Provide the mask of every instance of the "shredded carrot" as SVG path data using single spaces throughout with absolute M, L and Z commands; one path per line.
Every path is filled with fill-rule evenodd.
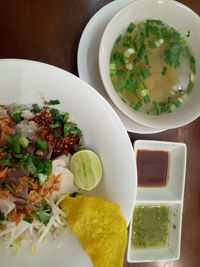
M 28 199 L 32 204 L 34 204 L 41 201 L 43 199 L 49 196 L 54 192 L 59 191 L 60 187 L 60 176 L 50 175 L 47 179 L 45 183 L 41 188 L 41 185 L 38 189 L 34 189 L 29 192 Z M 37 187 L 35 183 L 34 182 L 30 183 L 35 186 L 35 188 Z
M 4 179 L 6 177 L 8 170 L 8 169 L 6 166 L 5 168 L 1 169 L 3 168 L 0 168 L 0 179 Z
M 16 210 L 12 210 L 8 215 L 8 220 L 12 222 L 16 222 L 16 224 L 19 224 L 20 223 L 21 215 L 22 215 L 21 211 Z
M 7 115 L 0 115 L 0 146 L 3 146 L 7 144 L 7 140 L 6 142 L 5 137 L 7 135 L 11 135 L 13 132 L 13 130 L 11 126 L 12 126 L 12 122 L 11 118 Z
M 12 195 L 10 194 L 9 190 L 5 189 L 1 189 L 0 192 L 0 199 L 10 199 Z

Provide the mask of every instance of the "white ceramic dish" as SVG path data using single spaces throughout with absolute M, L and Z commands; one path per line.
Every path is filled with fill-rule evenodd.
M 162 128 L 169 129 L 179 127 L 189 123 L 195 119 L 200 115 L 199 103 L 200 89 L 199 91 L 200 77 L 199 73 L 200 61 L 200 53 L 199 49 L 200 37 L 199 31 L 200 25 L 200 20 L 199 16 L 186 6 L 178 2 L 169 0 L 138 0 L 121 9 L 111 20 L 107 26 L 102 37 L 99 53 L 99 64 L 100 72 L 104 86 L 109 96 L 113 102 L 120 110 L 122 112 L 131 119 L 143 125 L 154 128 Z M 151 18 L 161 20 L 177 29 L 185 37 L 190 29 L 190 35 L 187 39 L 189 46 L 190 46 L 196 61 L 197 74 L 193 91 L 186 102 L 180 107 L 171 113 L 164 114 L 159 116 L 145 114 L 145 113 L 136 111 L 131 108 L 120 99 L 113 87 L 110 77 L 109 67 L 111 50 L 115 41 L 121 32 L 132 22 L 136 22 Z
M 99 51 L 99 47 L 102 35 L 107 25 L 110 20 L 121 8 L 130 3 L 136 0 L 115 0 L 105 6 L 96 13 L 90 20 L 86 26 L 83 32 L 79 43 L 77 60 L 78 66 L 79 77 L 90 84 L 92 86 L 108 101 L 115 110 L 123 123 L 127 131 L 136 133 L 147 134 L 155 133 L 160 132 L 165 130 L 163 129 L 155 129 L 141 125 L 125 116 L 113 103 L 109 98 L 102 83 L 99 71 L 98 56 Z
M 183 201 L 185 181 L 186 163 L 187 149 L 185 144 L 181 143 L 170 142 L 154 141 L 137 140 L 134 144 L 134 148 L 136 157 L 137 157 L 137 150 L 143 150 L 164 151 L 168 152 L 169 158 L 168 168 L 167 183 L 166 187 L 159 187 L 161 188 L 151 187 L 147 188 L 143 187 L 138 187 L 137 194 L 137 202 L 150 201 L 156 201 L 160 202 L 160 200 L 168 202 L 179 201 Z
M 166 203 L 168 204 L 164 204 L 164 206 L 168 206 L 170 211 L 170 215 L 169 230 L 169 237 L 167 246 L 163 248 L 156 248 L 140 249 L 136 249 L 131 246 L 131 245 L 132 226 L 129 231 L 128 252 L 128 262 L 150 262 L 167 261 L 178 260 L 180 256 L 181 233 L 182 223 L 182 204 L 178 203 Z M 163 203 L 146 202 L 145 205 L 163 205 Z M 131 221 L 131 225 L 132 225 L 132 219 Z
M 157 141 L 141 140 L 137 140 L 134 144 L 134 148 L 136 156 L 138 150 L 146 150 L 155 151 L 157 150 L 166 151 L 169 153 L 168 176 L 168 182 L 166 187 L 162 188 L 158 188 L 154 187 L 150 188 L 138 187 L 137 195 L 136 200 L 136 205 L 164 205 L 170 207 L 169 238 L 167 246 L 163 248 L 136 249 L 131 246 L 132 224 L 133 218 L 131 221 L 129 231 L 129 236 L 127 258 L 128 262 L 142 262 L 163 261 L 167 261 L 178 260 L 180 256 L 181 239 L 182 217 L 183 206 L 184 196 L 185 178 L 186 166 L 186 157 L 187 149 L 185 144 L 181 143 L 169 142 Z
M 96 151 L 99 155 L 102 161 L 104 168 L 104 176 L 98 187 L 91 194 L 97 196 L 113 201 L 119 204 L 128 224 L 131 216 L 136 194 L 136 167 L 134 161 L 134 155 L 129 137 L 119 118 L 104 98 L 94 90 L 90 86 L 73 75 L 61 69 L 45 64 L 37 62 L 22 60 L 9 60 L 0 60 L 0 80 L 1 88 L 0 92 L 1 104 L 16 103 L 36 103 L 41 102 L 41 95 L 47 99 L 61 99 L 60 109 L 69 112 L 73 120 L 76 121 L 83 132 L 86 146 Z M 90 259 L 82 249 L 74 236 L 68 230 L 62 247 L 58 249 L 58 241 L 49 240 L 43 243 L 37 253 L 32 254 L 29 245 L 24 246 L 16 256 L 12 255 L 10 251 L 4 252 L 4 247 L 0 239 L 0 267 L 16 267 L 25 266 L 34 267 L 38 266 L 47 267 L 55 267 L 59 262 L 59 267 L 93 267 Z M 121 153 L 121 147 L 123 147 L 123 153 Z M 113 132 L 116 137 L 113 139 Z

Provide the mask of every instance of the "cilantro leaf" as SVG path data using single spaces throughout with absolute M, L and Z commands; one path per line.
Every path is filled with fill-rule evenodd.
M 42 222 L 46 227 L 49 222 L 51 217 L 52 216 L 44 211 L 37 210 L 39 211 L 32 211 L 32 215 L 39 221 Z
M 63 129 L 64 133 L 64 137 L 70 134 L 72 134 L 80 136 L 82 135 L 81 131 L 77 126 L 75 123 L 70 123 L 66 124 L 65 122 Z

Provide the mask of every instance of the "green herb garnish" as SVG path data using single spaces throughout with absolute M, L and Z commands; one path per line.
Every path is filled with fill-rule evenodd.
M 64 115 L 60 113 L 61 112 L 57 109 L 50 109 L 50 110 L 52 117 L 53 121 L 56 121 L 54 122 L 58 121 L 59 121 L 59 122 L 63 120 Z
M 45 104 L 50 105 L 56 105 L 60 104 L 60 102 L 57 98 L 56 100 L 45 101 Z
M 13 119 L 15 123 L 19 123 L 24 119 L 22 118 L 20 113 L 16 113 L 12 115 L 12 119 Z
M 42 222 L 46 227 L 49 222 L 51 217 L 52 216 L 44 211 L 32 211 L 32 215 L 39 221 Z
M 163 66 L 161 73 L 164 77 L 165 73 L 166 75 L 167 67 Z
M 143 58 L 145 53 L 146 45 L 144 44 L 139 48 L 136 59 L 134 61 L 135 64 L 141 63 L 140 62 Z
M 65 123 L 63 128 L 64 136 L 64 137 L 70 134 L 72 134 L 76 135 L 81 136 L 82 134 L 80 130 L 75 123 L 71 123 L 67 124 Z
M 31 224 L 32 222 L 33 224 L 33 219 L 30 217 L 25 217 L 27 216 L 23 217 L 23 220 Z
M 128 33 L 132 33 L 136 27 L 137 26 L 133 23 L 130 23 L 129 27 L 128 25 L 127 31 Z
M 175 67 L 173 68 L 178 68 L 180 65 L 180 61 L 183 50 L 182 46 L 180 46 L 180 45 L 176 43 L 172 43 L 170 46 L 170 48 L 166 49 L 164 53 L 164 59 L 168 65 Z
M 32 215 L 38 220 L 44 224 L 46 227 L 49 222 L 51 217 L 50 211 L 51 213 L 51 208 L 45 200 L 43 200 L 38 207 L 38 210 L 34 211 L 32 211 Z
M 25 154 L 24 156 L 23 154 L 23 158 L 21 158 L 17 165 L 19 167 L 23 168 L 27 168 L 30 174 L 37 178 L 38 176 L 38 174 L 43 174 L 47 176 L 49 176 L 52 172 L 52 162 L 51 160 L 47 160 L 41 159 L 33 155 L 29 154 Z
M 65 112 L 63 115 L 63 123 L 66 123 L 68 121 L 69 117 L 69 113 Z
M 5 183 L 5 188 L 7 188 L 11 193 L 15 194 L 16 192 L 16 191 L 11 184 Z
M 140 109 L 142 105 L 141 101 L 136 101 L 138 102 L 135 102 L 132 106 L 133 109 L 138 110 Z
M 9 113 L 11 117 L 14 121 L 16 123 L 18 123 L 22 121 L 23 119 L 21 116 L 22 111 L 26 109 L 26 106 L 22 105 L 18 105 L 18 106 L 11 107 L 9 111 Z
M 193 83 L 190 79 L 187 89 L 187 93 L 190 94 L 191 93 L 194 86 L 194 81 Z
M 6 167 L 10 166 L 11 162 L 11 158 L 12 158 L 10 154 L 6 154 L 8 155 L 4 156 L 4 158 L 0 160 L 0 166 L 5 167 Z
M 44 151 L 47 150 L 48 147 L 47 142 L 39 138 L 36 139 L 36 144 L 40 150 Z
M 40 185 L 43 185 L 45 182 L 47 178 L 47 175 L 40 173 L 37 174 L 38 180 Z
M 21 152 L 20 141 L 19 141 L 21 137 L 20 131 L 18 130 L 16 130 L 15 134 L 8 136 L 6 136 L 6 140 L 9 144 L 14 152 L 14 153 L 18 153 L 17 154 Z
M 52 133 L 54 137 L 58 138 L 59 139 L 64 137 L 59 133 L 57 132 L 59 131 L 54 130 Z
M 53 129 L 53 128 L 57 128 L 61 126 L 60 122 L 56 122 L 54 123 L 49 125 L 49 127 Z
M 133 109 L 138 110 L 144 105 L 142 110 L 150 114 L 160 115 L 160 114 L 172 112 L 176 107 L 180 106 L 183 102 L 182 100 L 183 90 L 178 90 L 175 95 L 170 95 L 169 99 L 165 99 L 165 101 L 153 101 L 150 98 L 152 91 L 151 85 L 147 79 L 149 77 L 154 75 L 156 80 L 157 74 L 161 79 L 165 78 L 161 76 L 176 75 L 180 75 L 175 71 L 182 64 L 182 60 L 188 60 L 190 70 L 192 75 L 186 93 L 187 95 L 190 94 L 194 85 L 194 76 L 196 73 L 196 64 L 195 59 L 187 45 L 185 38 L 176 30 L 170 26 L 166 25 L 160 20 L 148 19 L 137 24 L 131 23 L 123 33 L 119 37 L 116 41 L 111 52 L 110 63 L 110 76 L 114 87 L 121 100 L 131 106 Z M 154 57 L 161 57 L 163 66 L 159 73 L 154 67 L 153 62 Z M 154 52 L 150 50 L 154 48 Z M 131 52 L 133 48 L 135 50 Z M 151 86 L 148 89 L 147 86 Z
M 41 110 L 38 104 L 33 104 L 32 106 L 35 113 L 39 113 Z
M 25 148 L 29 145 L 29 140 L 25 137 L 21 137 L 20 139 L 19 137 L 19 142 L 22 147 Z

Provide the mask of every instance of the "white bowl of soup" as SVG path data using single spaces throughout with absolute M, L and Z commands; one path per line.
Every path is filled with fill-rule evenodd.
M 200 38 L 199 27 L 200 29 L 200 19 L 198 15 L 186 6 L 178 2 L 169 0 L 140 0 L 132 3 L 123 8 L 111 19 L 104 32 L 101 40 L 99 54 L 99 62 L 100 74 L 105 88 L 109 96 L 118 109 L 131 119 L 143 125 L 154 128 L 163 128 L 167 129 L 179 127 L 187 124 L 197 118 L 200 114 L 200 91 L 199 87 L 200 83 L 199 69 L 200 61 L 200 52 L 199 48 Z

